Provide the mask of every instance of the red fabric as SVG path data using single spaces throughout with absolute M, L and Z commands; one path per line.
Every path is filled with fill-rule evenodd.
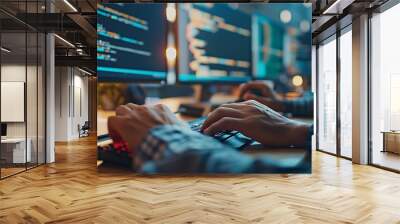
M 113 144 L 114 149 L 117 151 L 124 151 L 130 153 L 131 151 L 128 146 L 126 142 L 124 141 L 114 141 Z
M 130 153 L 133 151 L 129 149 L 127 142 L 124 141 L 120 135 L 109 127 L 109 135 L 113 141 L 113 143 L 112 145 L 116 152 L 120 152 L 122 151 Z

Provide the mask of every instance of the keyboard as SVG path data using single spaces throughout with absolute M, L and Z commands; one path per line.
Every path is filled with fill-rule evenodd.
M 232 147 L 233 148 L 241 150 L 255 141 L 250 138 L 237 131 L 224 131 L 218 133 L 213 136 L 212 137 L 221 142 Z M 202 117 L 195 120 L 191 121 L 188 122 L 190 127 L 193 131 L 201 132 L 201 128 L 203 124 L 206 119 L 206 117 Z
M 97 151 L 98 160 L 101 160 L 106 163 L 121 166 L 127 167 L 131 167 L 131 159 L 128 155 L 127 151 L 123 149 L 125 146 L 122 144 L 112 144 L 112 141 L 108 135 L 106 134 L 98 137 L 98 144 Z M 247 137 L 241 133 L 237 131 L 225 131 L 215 134 L 213 137 L 224 144 L 228 145 L 234 149 L 241 150 L 255 142 L 255 141 Z M 190 127 L 194 131 L 200 132 L 203 124 L 207 117 L 203 117 L 198 119 L 188 122 Z

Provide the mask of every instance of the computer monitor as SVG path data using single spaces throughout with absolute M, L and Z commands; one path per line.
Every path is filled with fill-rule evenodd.
M 278 24 L 267 17 L 263 15 L 255 15 L 253 18 L 253 28 L 252 32 L 253 36 L 253 69 L 253 73 L 254 79 L 261 80 L 277 80 L 281 74 L 285 72 L 284 59 L 284 39 L 285 31 L 283 26 Z
M 160 82 L 166 79 L 167 73 L 167 63 L 165 55 L 165 51 L 167 46 L 167 22 L 165 12 L 166 4 L 160 3 L 143 4 L 123 3 L 109 3 L 105 4 L 98 4 L 97 15 L 97 32 L 98 36 L 97 43 L 97 69 L 99 81 L 143 81 Z
M 6 137 L 7 135 L 7 124 L 5 123 L 1 123 L 1 137 Z
M 176 28 L 178 48 L 177 69 L 178 81 L 181 83 L 200 83 L 204 84 L 211 83 L 239 83 L 249 81 L 252 77 L 251 28 L 251 15 L 246 14 L 235 7 L 235 4 L 227 3 L 181 3 L 177 5 L 177 28 Z

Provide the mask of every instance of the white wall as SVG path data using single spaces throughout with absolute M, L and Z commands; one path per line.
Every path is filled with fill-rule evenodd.
M 1 66 L 1 82 L 26 82 L 25 78 L 26 74 L 26 69 L 25 65 L 11 64 L 6 64 Z M 28 76 L 27 103 L 29 108 L 28 112 L 36 111 L 37 100 L 36 97 L 36 83 L 37 81 L 30 77 L 31 74 L 35 74 L 36 78 L 36 67 L 32 66 L 27 67 Z M 25 122 L 12 122 L 7 124 L 7 137 L 25 137 Z M 36 131 L 36 123 L 37 117 L 36 113 L 27 113 L 28 122 L 35 122 L 28 124 L 28 130 L 30 126 Z M 2 110 L 7 110 L 7 108 L 2 108 Z M 29 135 L 29 129 L 28 132 Z
M 2 64 L 1 69 L 1 82 L 22 82 L 26 83 L 26 89 L 27 93 L 26 100 L 26 107 L 22 108 L 22 112 L 27 114 L 27 120 L 23 122 L 7 122 L 7 138 L 25 138 L 25 134 L 30 141 L 29 141 L 32 152 L 32 161 L 35 162 L 37 157 L 40 163 L 44 163 L 44 132 L 44 127 L 45 123 L 43 111 L 44 109 L 44 102 L 43 75 L 41 67 L 32 66 L 28 65 L 26 68 L 25 64 L 10 63 L 8 64 Z M 11 108 L 1 108 L 1 110 L 8 110 Z M 40 156 L 36 156 L 38 152 Z
M 2 65 L 1 68 L 1 81 L 14 81 L 25 82 L 25 75 L 26 73 L 25 68 L 26 70 L 25 65 L 20 65 L 16 64 L 10 65 Z M 7 137 L 25 137 L 25 123 L 21 122 L 17 122 L 19 123 L 7 123 Z M 2 110 L 6 110 L 6 108 L 1 108 Z
M 67 141 L 68 139 L 69 128 L 68 121 L 67 117 L 69 116 L 68 108 L 69 108 L 68 100 L 69 100 L 68 92 L 69 84 L 69 80 L 68 71 L 68 67 L 56 67 L 55 70 L 55 111 L 54 115 L 55 119 L 55 141 Z
M 81 94 L 82 115 L 80 116 L 76 116 L 79 120 L 79 122 L 83 123 L 88 120 L 89 116 L 89 110 L 88 106 L 89 104 L 89 100 L 88 81 L 88 77 L 86 76 L 81 76 L 84 74 L 75 69 L 75 78 L 74 83 L 75 87 L 80 88 L 82 96 Z M 79 72 L 77 76 L 76 73 L 76 72 L 78 71 Z
M 79 138 L 78 125 L 83 125 L 85 121 L 88 121 L 88 78 L 81 72 L 78 69 L 70 67 L 56 67 L 56 80 L 55 87 L 56 85 L 55 100 L 55 123 L 56 127 L 55 138 L 56 141 L 69 141 Z

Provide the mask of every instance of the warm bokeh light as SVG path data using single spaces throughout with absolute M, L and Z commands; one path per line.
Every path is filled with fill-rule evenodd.
M 176 18 L 176 10 L 174 5 L 168 5 L 166 9 L 166 16 L 168 21 L 171 22 L 175 22 Z
M 289 23 L 291 20 L 292 19 L 292 15 L 290 11 L 288 10 L 282 10 L 280 14 L 280 18 L 283 23 Z
M 171 62 L 175 60 L 177 55 L 176 48 L 174 47 L 168 47 L 166 50 L 166 57 L 169 62 Z
M 302 86 L 303 82 L 303 78 L 299 75 L 294 75 L 296 76 L 293 76 L 292 80 L 292 84 L 297 87 L 298 87 Z

